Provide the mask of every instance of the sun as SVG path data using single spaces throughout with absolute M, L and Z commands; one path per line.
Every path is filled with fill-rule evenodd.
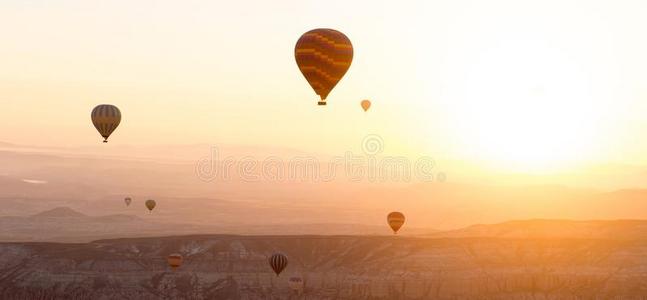
M 605 112 L 597 104 L 586 70 L 560 52 L 538 45 L 514 43 L 509 45 L 501 45 L 484 52 L 459 68 L 450 84 L 446 95 L 454 137 L 459 143 L 462 152 L 479 160 L 498 165 L 501 169 L 513 169 L 519 171 L 530 171 L 553 170 L 587 159 L 594 149 L 599 116 Z

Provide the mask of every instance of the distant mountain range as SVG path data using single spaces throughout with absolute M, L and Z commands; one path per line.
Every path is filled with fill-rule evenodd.
M 22 217 L 16 217 L 10 216 L 0 217 L 0 241 L 45 241 L 70 242 L 87 241 L 99 238 L 130 236 L 146 236 L 164 234 L 186 233 L 196 229 L 188 225 L 182 228 L 176 228 L 171 225 L 163 224 L 147 221 L 132 215 L 119 214 L 100 216 L 88 216 L 67 207 L 58 207 L 32 216 Z
M 647 219 L 647 189 L 629 189 L 606 191 L 549 184 L 517 185 L 504 186 L 488 184 L 486 175 L 482 184 L 453 181 L 451 172 L 446 182 L 354 182 L 341 175 L 328 182 L 314 182 L 306 180 L 255 180 L 241 177 L 237 172 L 238 166 L 225 178 L 204 178 L 199 175 L 201 159 L 210 154 L 210 148 L 205 146 L 161 150 L 162 156 L 195 157 L 193 161 L 189 159 L 144 159 L 128 157 L 129 150 L 123 150 L 124 156 L 101 156 L 102 150 L 94 149 L 91 156 L 69 149 L 63 151 L 38 148 L 38 151 L 15 148 L 0 150 L 0 216 L 13 217 L 8 228 L 42 228 L 46 225 L 31 226 L 19 222 L 15 217 L 27 217 L 55 207 L 68 207 L 91 216 L 125 215 L 138 216 L 139 220 L 125 220 L 111 231 L 94 225 L 78 231 L 86 235 L 80 242 L 103 237 L 132 236 L 133 232 L 156 235 L 197 233 L 276 234 L 390 234 L 385 225 L 385 216 L 392 211 L 402 211 L 408 219 L 400 234 L 408 235 L 427 234 L 437 231 L 461 228 L 474 224 L 493 224 L 508 220 L 553 219 L 576 220 Z M 0 229 L 0 237 L 8 240 L 41 239 L 52 234 L 4 230 Z M 644 179 L 644 168 L 619 168 L 614 174 Z M 158 206 L 152 214 L 142 204 L 149 198 L 158 200 Z M 126 207 L 122 200 L 127 196 L 134 198 L 132 206 Z M 104 232 L 109 235 L 96 236 L 92 232 Z M 103 224 L 94 219 L 91 224 Z
M 495 224 L 484 224 L 472 225 L 462 229 L 440 232 L 429 235 L 430 237 L 463 238 L 467 237 L 486 238 L 522 238 L 545 239 L 560 238 L 583 239 L 616 239 L 639 240 L 643 239 L 647 240 L 647 220 L 610 220 L 584 221 L 562 220 L 518 220 Z
M 155 218 L 152 212 L 149 219 L 129 214 L 117 214 L 98 216 L 89 216 L 67 207 L 58 207 L 31 216 L 21 217 L 9 216 L 0 218 L 0 241 L 30 241 L 85 242 L 103 238 L 136 237 L 168 235 L 222 233 L 254 235 L 302 235 L 306 234 L 317 235 L 364 235 L 387 236 L 392 234 L 386 223 L 382 226 L 347 223 L 276 223 L 261 225 L 250 224 L 244 225 L 211 225 L 183 223 L 171 223 Z M 399 235 L 441 238 L 562 238 L 585 239 L 647 239 L 647 220 L 587 221 L 554 220 L 521 220 L 494 224 L 480 224 L 454 230 L 444 231 L 422 228 L 408 228 Z
M 63 242 L 86 242 L 102 238 L 135 237 L 208 233 L 284 235 L 320 234 L 327 235 L 382 235 L 391 233 L 385 222 L 383 226 L 356 224 L 332 223 L 273 224 L 261 225 L 207 225 L 167 222 L 154 217 L 154 213 L 150 213 L 150 219 L 128 214 L 117 214 L 98 216 L 89 216 L 67 207 L 58 207 L 26 217 L 8 216 L 0 217 L 0 241 L 40 241 Z M 435 230 L 415 228 L 411 228 L 409 234 L 431 233 Z
M 53 209 L 42 212 L 34 215 L 33 217 L 40 218 L 87 218 L 89 217 L 68 207 L 58 207 Z

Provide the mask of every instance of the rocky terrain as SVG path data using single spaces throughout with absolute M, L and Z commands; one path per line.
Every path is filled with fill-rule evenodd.
M 204 235 L 168 237 L 101 240 L 82 244 L 36 243 L 0 243 L 0 293 L 4 299 L 538 299 L 647 299 L 647 239 L 597 238 L 496 238 L 492 237 L 428 238 L 392 236 L 259 236 Z M 279 277 L 275 276 L 266 262 L 267 255 L 280 250 L 289 257 L 289 265 Z M 165 256 L 176 252 L 184 254 L 185 262 L 176 272 L 166 267 Z M 295 276 L 304 278 L 303 292 L 291 290 L 287 279 Z

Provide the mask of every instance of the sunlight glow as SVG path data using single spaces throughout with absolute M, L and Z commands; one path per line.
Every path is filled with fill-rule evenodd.
M 596 106 L 587 74 L 578 64 L 554 49 L 534 42 L 515 41 L 511 43 L 495 45 L 474 58 L 459 71 L 464 79 L 457 85 L 449 87 L 447 97 L 454 110 L 452 116 L 459 129 L 456 133 L 465 150 L 478 159 L 503 164 L 499 167 L 521 170 L 550 170 L 586 158 L 594 144 L 597 120 L 602 111 Z

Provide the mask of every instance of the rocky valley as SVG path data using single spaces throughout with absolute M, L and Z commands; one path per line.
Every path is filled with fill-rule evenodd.
M 0 243 L 0 292 L 4 299 L 504 299 L 645 299 L 647 295 L 647 239 L 586 238 L 508 238 L 486 237 L 435 238 L 394 236 L 266 236 L 201 235 L 152 238 L 139 238 L 100 240 L 88 243 L 63 244 L 57 243 Z M 275 252 L 283 252 L 289 257 L 289 264 L 280 276 L 274 275 L 267 262 L 267 257 Z M 174 272 L 167 266 L 165 258 L 169 253 L 181 253 L 185 258 L 184 264 Z M 303 278 L 303 286 L 296 290 L 287 283 L 290 276 Z

